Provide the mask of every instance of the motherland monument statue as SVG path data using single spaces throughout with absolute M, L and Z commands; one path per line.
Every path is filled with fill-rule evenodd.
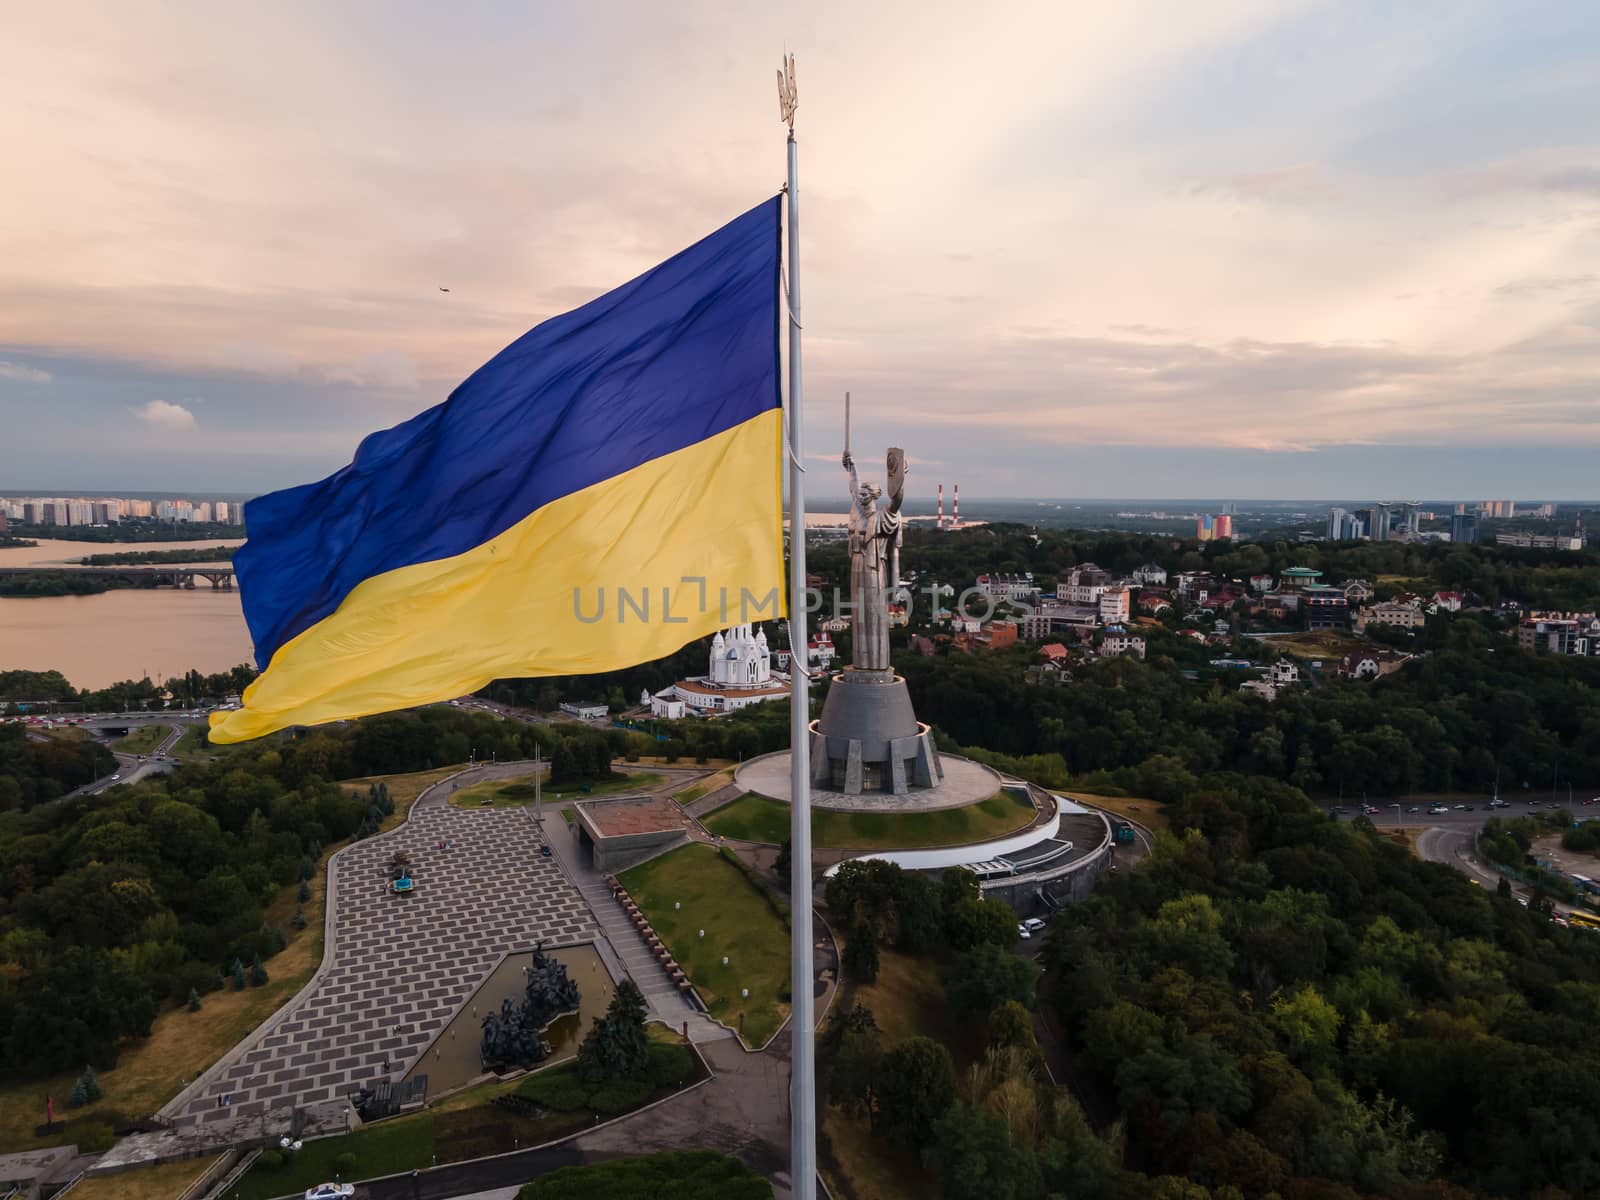
M 904 450 L 893 446 L 887 454 L 888 503 L 880 506 L 882 492 L 875 483 L 859 481 L 853 457 L 847 448 L 841 460 L 850 477 L 851 511 L 848 525 L 851 572 L 852 666 L 859 670 L 889 671 L 890 667 L 888 605 L 899 586 L 899 552 L 901 545 L 901 509 L 906 471 Z
M 916 720 L 904 679 L 894 672 L 890 655 L 890 603 L 900 589 L 899 559 L 902 542 L 902 507 L 907 469 L 905 451 L 892 446 L 886 456 L 887 499 L 876 483 L 860 481 L 849 447 L 849 399 L 846 395 L 845 447 L 841 460 L 850 480 L 851 508 L 849 520 L 851 663 L 830 685 L 820 718 L 812 723 L 812 784 L 854 797 L 866 792 L 886 792 L 898 795 L 939 785 L 944 773 L 928 727 Z

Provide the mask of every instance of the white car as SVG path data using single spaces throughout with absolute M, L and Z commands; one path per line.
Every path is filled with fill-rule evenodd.
M 1035 917 L 1027 919 L 1022 922 L 1022 926 L 1031 933 L 1043 931 L 1046 927 L 1046 923 L 1043 919 Z
M 347 1200 L 354 1195 L 354 1185 L 350 1184 L 330 1183 L 323 1183 L 307 1190 L 304 1194 L 304 1200 Z
M 111 775 L 111 781 L 116 781 L 120 780 L 121 776 L 119 773 Z
M 1020 939 L 1031 939 L 1031 933 L 1024 923 L 1019 923 L 1017 927 L 1018 935 Z

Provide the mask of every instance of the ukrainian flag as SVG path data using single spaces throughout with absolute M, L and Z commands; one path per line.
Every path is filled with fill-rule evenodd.
M 211 716 L 211 741 L 230 744 L 282 729 L 361 716 L 466 695 L 495 678 L 602 672 L 657 658 L 731 623 L 782 616 L 781 414 L 778 375 L 780 199 L 774 198 L 617 290 L 534 328 L 473 374 L 442 404 L 363 441 L 352 463 L 323 481 L 263 496 L 246 506 L 248 540 L 233 560 L 261 674 L 244 693 L 242 709 Z

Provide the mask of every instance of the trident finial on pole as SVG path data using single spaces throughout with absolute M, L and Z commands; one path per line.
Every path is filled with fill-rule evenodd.
M 793 53 L 784 55 L 783 66 L 777 70 L 778 89 L 780 104 L 780 120 L 787 123 L 791 135 L 794 127 L 794 115 L 798 103 L 795 76 L 795 62 Z

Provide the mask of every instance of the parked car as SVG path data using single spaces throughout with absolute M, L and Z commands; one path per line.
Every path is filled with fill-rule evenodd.
M 1031 939 L 1031 933 L 1024 923 L 1019 923 L 1017 927 L 1018 935 L 1020 939 Z
M 304 1194 L 304 1200 L 347 1200 L 354 1195 L 354 1185 L 341 1183 L 323 1183 L 307 1190 Z
M 1417 813 L 1421 811 L 1419 806 L 1411 806 L 1406 809 L 1406 813 Z
M 1032 932 L 1040 932 L 1046 928 L 1046 922 L 1040 918 L 1035 917 L 1026 919 L 1022 923 L 1023 927 Z

